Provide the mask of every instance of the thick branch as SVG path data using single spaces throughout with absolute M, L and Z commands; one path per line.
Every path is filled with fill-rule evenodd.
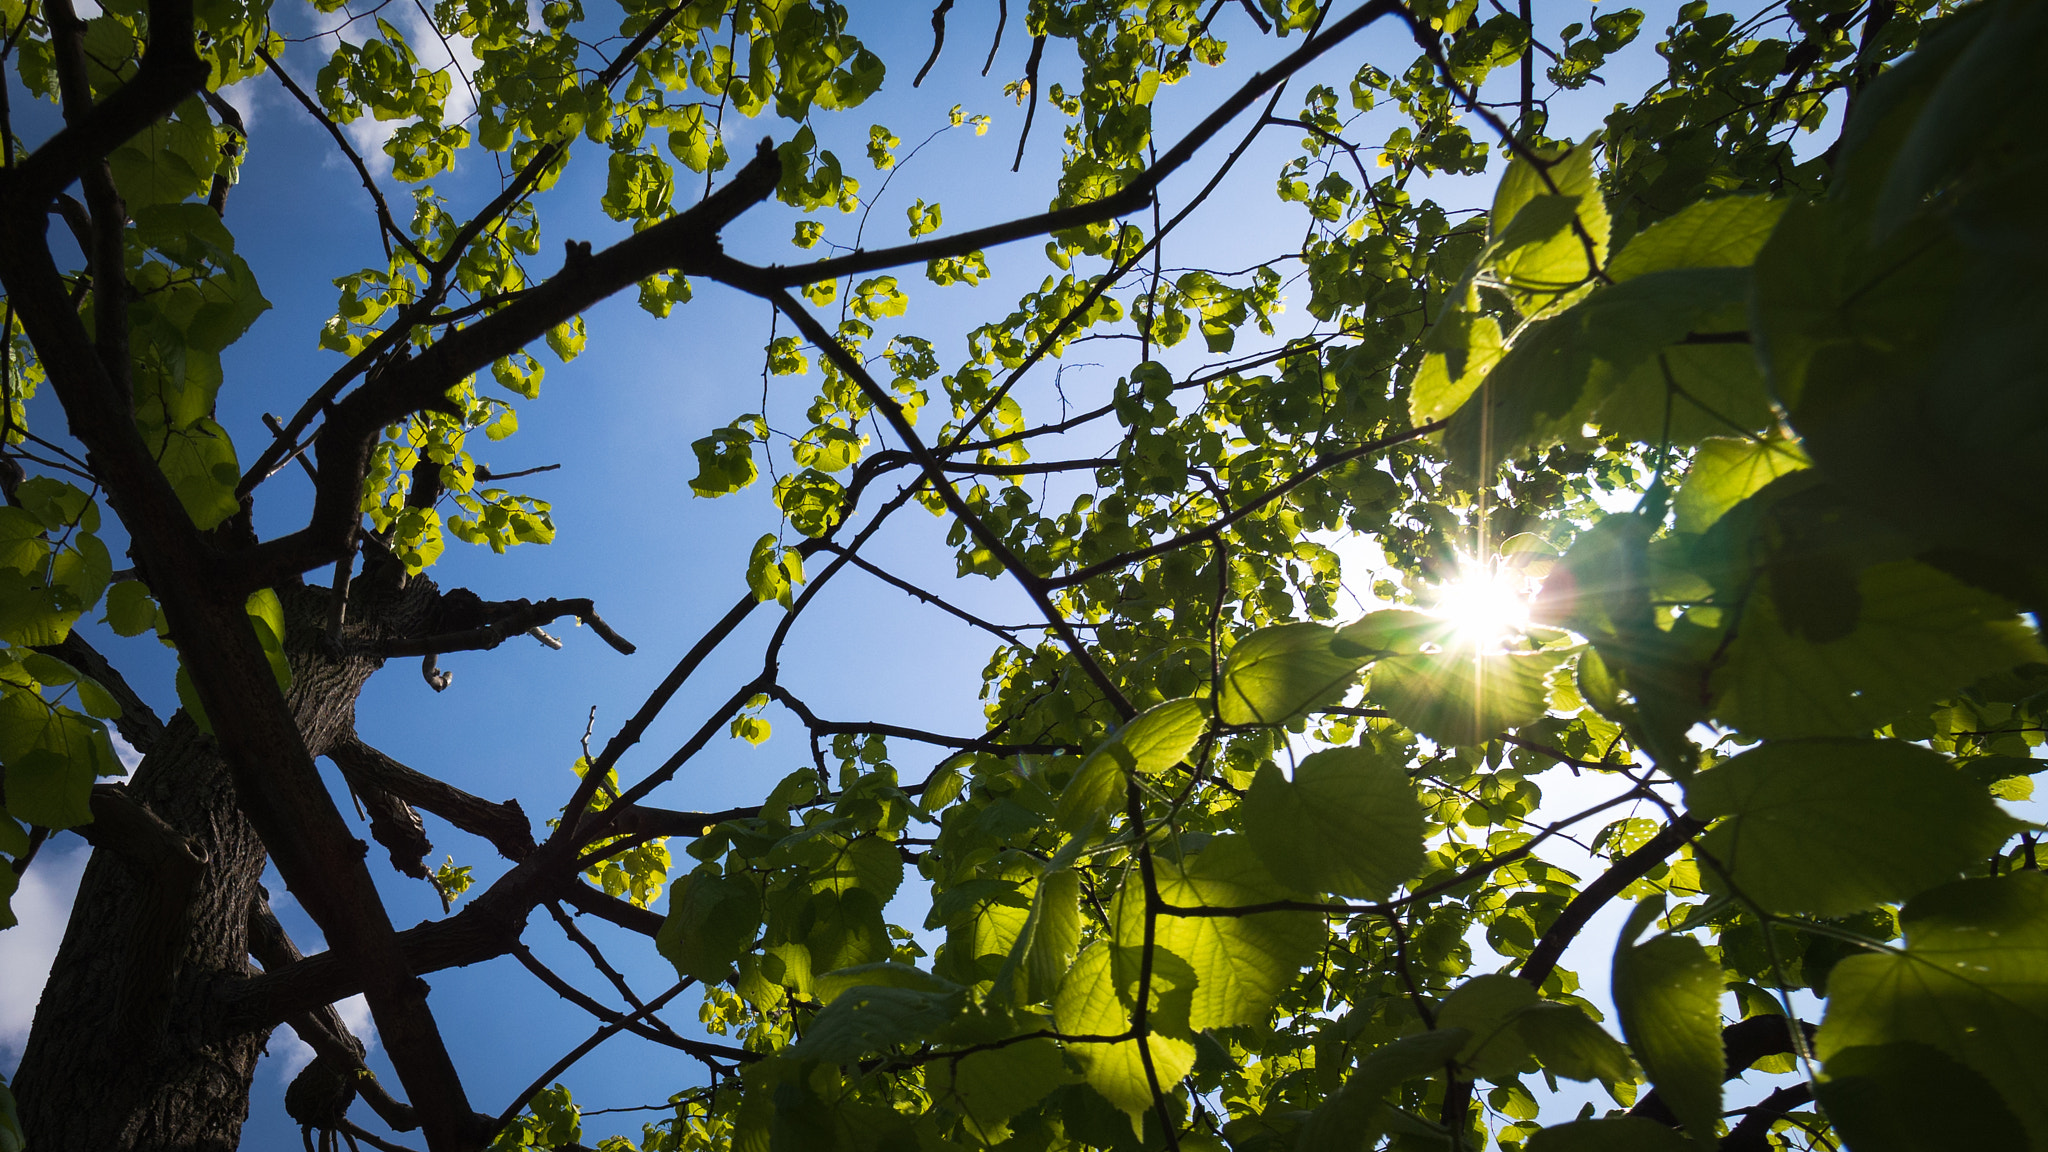
M 1768 1136 L 1776 1122 L 1787 1117 L 1792 1111 L 1813 1100 L 1812 1084 L 1801 1082 L 1774 1091 L 1762 1101 L 1748 1109 L 1742 1120 L 1719 1142 L 1720 1152 L 1770 1152 L 1775 1146 Z
M 1797 1050 L 1788 1018 L 1777 1015 L 1760 1015 L 1731 1024 L 1722 1030 L 1721 1041 L 1725 1057 L 1724 1080 L 1732 1080 L 1742 1075 L 1759 1061 L 1769 1056 L 1794 1054 Z M 1656 1089 L 1652 1089 L 1629 1110 L 1629 1115 L 1648 1119 L 1674 1127 L 1680 1127 L 1680 1122 Z M 1817 1030 L 1811 1023 L 1799 1020 L 1798 1026 L 1809 1048 Z M 1723 1141 L 1723 1149 L 1737 1146 Z
M 562 868 L 544 869 L 538 856 L 527 857 L 454 915 L 393 934 L 406 968 L 416 976 L 485 961 L 510 953 L 518 944 L 530 910 L 575 882 L 561 878 Z M 229 1035 L 273 1026 L 297 1013 L 365 991 L 366 973 L 349 955 L 330 949 L 239 982 L 224 983 L 219 992 L 219 1006 L 211 1021 L 218 1034 Z M 389 1048 L 389 1037 L 379 1016 L 379 1026 Z
M 192 0 L 153 0 L 149 5 L 149 43 L 135 77 L 68 124 L 22 161 L 6 179 L 19 202 L 37 206 L 37 210 L 121 144 L 166 115 L 206 83 L 210 70 L 194 49 Z
M 532 191 L 543 175 L 559 161 L 566 143 L 558 140 L 543 145 L 495 198 L 447 241 L 442 257 L 429 265 L 429 286 L 416 303 L 400 313 L 400 318 L 307 398 L 243 477 L 236 492 L 244 495 L 273 471 L 314 420 L 350 382 L 369 365 L 383 360 L 406 340 L 413 325 L 430 321 L 445 299 L 450 274 L 478 235 Z M 598 75 L 597 84 L 609 90 L 626 74 L 641 51 L 663 34 L 690 3 L 680 3 L 655 16 Z
M 934 34 L 933 46 L 927 59 L 912 81 L 912 88 L 918 88 L 941 54 L 946 34 L 945 15 L 953 6 L 955 0 L 941 0 L 930 16 Z
M 353 1074 L 355 1089 L 387 1125 L 398 1131 L 409 1131 L 419 1127 L 414 1109 L 391 1096 L 364 1063 L 368 1050 L 349 1030 L 331 1003 L 291 1015 L 285 1022 L 321 1057 Z M 273 913 L 265 894 L 260 891 L 251 907 L 248 926 L 250 954 L 267 970 L 275 970 L 302 960 L 303 956 Z
M 445 819 L 461 830 L 486 839 L 508 860 L 524 860 L 535 849 L 530 823 L 517 802 L 493 803 L 406 766 L 354 737 L 336 743 L 327 754 L 354 787 L 377 789 L 411 806 Z
M 1705 825 L 1689 817 L 1681 816 L 1639 848 L 1614 862 L 1608 871 L 1581 889 L 1537 942 L 1518 973 L 1522 979 L 1540 988 L 1576 936 L 1602 906 L 1699 833 Z
M 534 603 L 521 600 L 488 606 L 503 613 L 496 621 L 476 628 L 430 636 L 393 640 L 382 646 L 381 654 L 393 657 L 435 655 L 460 651 L 485 651 L 494 649 L 512 636 L 523 634 L 566 616 L 573 616 L 589 627 L 618 652 L 629 655 L 636 651 L 635 647 L 611 628 L 595 613 L 593 602 L 589 598 L 550 599 Z
M 567 884 L 559 895 L 560 899 L 581 913 L 592 915 L 651 939 L 658 933 L 663 919 L 661 915 L 607 894 L 579 882 Z

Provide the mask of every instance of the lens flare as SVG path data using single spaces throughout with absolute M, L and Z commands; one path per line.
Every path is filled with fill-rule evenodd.
M 1527 581 L 1522 575 L 1506 567 L 1468 562 L 1462 564 L 1459 577 L 1439 589 L 1433 613 L 1454 625 L 1458 643 L 1482 650 L 1494 649 L 1530 624 L 1530 609 L 1524 586 Z

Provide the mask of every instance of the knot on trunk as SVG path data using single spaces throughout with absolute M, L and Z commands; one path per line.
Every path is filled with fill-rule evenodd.
M 357 1094 L 357 1071 L 317 1055 L 288 1085 L 285 1095 L 286 1111 L 302 1128 L 333 1132 L 342 1126 L 345 1113 Z

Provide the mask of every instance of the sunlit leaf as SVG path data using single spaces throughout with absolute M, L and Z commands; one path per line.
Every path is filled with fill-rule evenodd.
M 1305 758 L 1295 767 L 1291 781 L 1272 764 L 1261 766 L 1244 802 L 1243 829 L 1267 868 L 1284 883 L 1297 890 L 1380 900 L 1423 869 L 1425 814 L 1406 772 L 1361 748 L 1327 749 Z
M 1664 908 L 1662 896 L 1639 905 L 1624 928 L 1613 962 L 1613 995 L 1624 1036 L 1652 1083 L 1695 1140 L 1712 1146 L 1721 1109 L 1724 1062 L 1719 1005 L 1723 989 L 1722 969 L 1695 940 L 1682 936 L 1657 936 L 1639 945 L 1635 939 Z

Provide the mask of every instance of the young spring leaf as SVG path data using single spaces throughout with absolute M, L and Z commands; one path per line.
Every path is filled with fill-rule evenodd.
M 1234 916 L 1159 916 L 1155 931 L 1158 945 L 1187 961 L 1196 976 L 1188 1023 L 1196 1030 L 1239 1025 L 1264 1026 L 1279 996 L 1322 947 L 1327 932 L 1321 918 L 1304 912 L 1276 911 Z M 1191 908 L 1225 908 L 1249 906 L 1286 898 L 1291 894 L 1274 882 L 1242 837 L 1227 836 L 1214 839 L 1181 868 L 1164 861 L 1157 862 L 1159 895 L 1166 905 Z
M 1031 1039 L 997 1048 L 939 1060 L 927 1065 L 927 1082 L 935 1100 L 958 1113 L 976 1137 L 993 1145 L 1008 1137 L 1006 1121 L 1071 1079 L 1057 1046 L 1050 1039 Z
M 868 1054 L 885 1051 L 926 1038 L 949 1022 L 964 1000 L 964 990 L 934 991 L 864 984 L 843 991 L 811 1021 L 801 1041 L 789 1048 L 790 1057 L 848 1064 Z
M 1466 981 L 1443 1002 L 1436 1021 L 1440 1028 L 1463 1028 L 1471 1034 L 1469 1040 L 1456 1057 L 1474 1076 L 1500 1081 L 1522 1070 L 1530 1052 L 1517 1024 L 1521 1013 L 1539 1002 L 1536 989 L 1516 976 L 1503 973 L 1490 973 Z
M 1439 1072 L 1473 1037 L 1461 1028 L 1444 1028 L 1412 1034 L 1378 1048 L 1361 1058 L 1341 1089 L 1316 1108 L 1302 1126 L 1296 1147 L 1301 1152 L 1345 1152 L 1373 1145 L 1386 1127 L 1387 1113 L 1384 1098 L 1392 1088 L 1417 1077 Z
M 1516 1017 L 1516 1027 L 1538 1061 L 1552 1074 L 1579 1081 L 1599 1080 L 1610 1087 L 1633 1082 L 1637 1072 L 1627 1050 L 1575 1004 L 1541 1002 L 1525 1009 Z
M 1646 228 L 1627 243 L 1609 264 L 1608 275 L 1617 283 L 1651 272 L 1680 268 L 1705 267 L 1745 267 L 1753 263 L 1789 202 L 1756 196 L 1733 196 L 1698 202 Z
M 1053 1007 L 1058 1028 L 1064 1034 L 1106 1037 L 1128 1033 L 1133 1025 L 1129 998 L 1135 991 L 1136 979 L 1129 980 L 1130 988 L 1121 987 L 1124 965 L 1112 963 L 1116 946 L 1104 939 L 1085 948 L 1064 977 Z M 1137 1040 L 1069 1042 L 1067 1052 L 1081 1065 L 1088 1084 L 1119 1109 L 1134 1116 L 1151 1110 L 1154 1098 Z M 1154 1029 L 1146 1040 L 1156 1076 L 1163 1089 L 1178 1082 L 1193 1066 L 1196 1048 L 1190 1040 L 1160 1033 L 1157 1029 L 1164 1022 L 1154 1019 Z M 1159 992 L 1160 975 L 1155 972 L 1155 997 Z M 1131 964 L 1131 975 L 1135 978 L 1136 964 Z
M 1208 725 L 1204 703 L 1191 697 L 1161 703 L 1136 717 L 1115 732 L 1083 761 L 1062 793 L 1055 818 L 1061 830 L 1079 834 L 1100 817 L 1122 805 L 1126 775 L 1152 776 L 1177 764 L 1199 742 Z
M 1812 466 L 1796 443 L 1788 440 L 1715 438 L 1702 442 L 1694 456 L 1692 468 L 1675 498 L 1676 524 L 1679 533 L 1702 534 L 1727 511 L 1780 476 Z
M 1536 721 L 1544 715 L 1548 698 L 1547 677 L 1564 656 L 1560 653 L 1476 652 L 1469 644 L 1441 652 L 1387 658 L 1375 664 L 1366 695 L 1405 726 L 1445 746 L 1481 745 L 1506 730 Z

